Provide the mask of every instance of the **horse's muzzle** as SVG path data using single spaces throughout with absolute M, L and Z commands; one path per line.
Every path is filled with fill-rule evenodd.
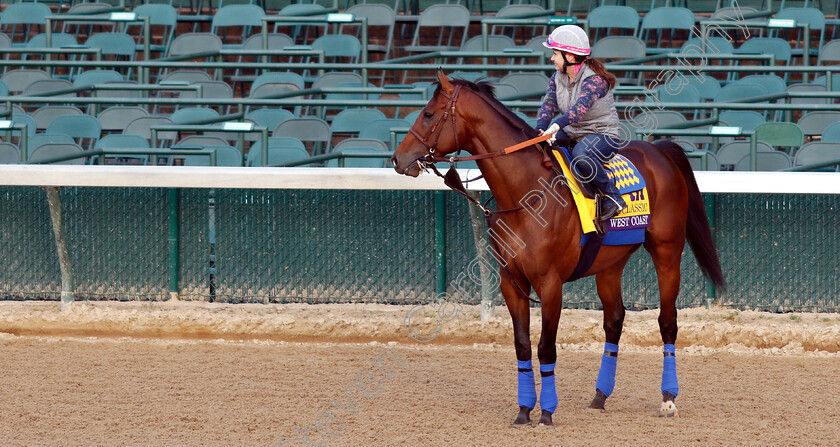
M 404 164 L 399 160 L 396 154 L 391 157 L 391 161 L 393 165 L 396 172 L 400 174 L 416 177 L 422 172 L 423 168 L 419 160 L 421 159 L 414 159 L 412 162 Z

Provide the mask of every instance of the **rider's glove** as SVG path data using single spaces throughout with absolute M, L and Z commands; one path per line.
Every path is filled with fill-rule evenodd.
M 553 135 L 548 139 L 546 141 L 549 145 L 549 146 L 553 145 L 556 140 L 556 135 L 557 133 L 560 129 L 559 125 L 555 123 L 552 123 L 546 130 L 541 133 L 541 135 L 545 135 L 549 134 Z

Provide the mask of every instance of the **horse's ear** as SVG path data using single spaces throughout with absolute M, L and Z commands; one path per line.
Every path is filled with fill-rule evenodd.
M 445 93 L 450 94 L 454 91 L 454 87 L 449 79 L 445 74 L 442 69 L 438 69 L 437 73 L 437 77 L 440 85 L 442 89 Z

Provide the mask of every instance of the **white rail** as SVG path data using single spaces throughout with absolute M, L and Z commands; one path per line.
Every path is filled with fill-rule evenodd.
M 391 169 L 363 168 L 295 168 L 177 167 L 60 165 L 0 165 L 0 186 L 59 186 L 114 187 L 299 189 L 347 189 L 370 190 L 387 189 L 410 190 L 444 190 L 448 189 L 438 177 L 427 173 L 415 178 L 400 175 Z M 703 172 L 695 172 L 700 191 L 711 193 L 773 193 L 840 194 L 840 173 L 782 172 Z M 464 179 L 476 177 L 480 171 L 473 169 L 458 170 Z M 469 190 L 488 190 L 483 179 L 470 184 Z

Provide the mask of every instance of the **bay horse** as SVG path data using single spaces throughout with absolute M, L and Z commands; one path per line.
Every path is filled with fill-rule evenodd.
M 513 426 L 531 424 L 530 414 L 537 404 L 529 329 L 531 289 L 539 296 L 542 309 L 542 329 L 538 346 L 541 380 L 539 424 L 553 425 L 552 416 L 557 404 L 554 376 L 558 323 L 561 312 L 563 284 L 572 276 L 582 252 L 580 217 L 574 208 L 572 194 L 567 182 L 556 182 L 555 171 L 545 166 L 543 149 L 536 145 L 502 156 L 499 150 L 536 137 L 539 133 L 498 101 L 488 83 L 451 80 L 439 70 L 437 89 L 391 158 L 397 173 L 416 177 L 434 160 L 460 150 L 476 155 L 486 155 L 477 164 L 494 197 L 499 211 L 488 213 L 488 225 L 497 237 L 496 247 L 507 247 L 498 251 L 500 288 L 512 319 L 518 370 L 518 412 Z M 597 290 L 603 309 L 605 348 L 590 409 L 604 411 L 606 399 L 614 389 L 618 347 L 625 315 L 621 289 L 621 275 L 631 255 L 642 245 L 649 252 L 656 270 L 660 292 L 660 313 L 658 319 L 663 344 L 662 403 L 659 416 L 679 416 L 674 402 L 679 389 L 676 371 L 675 344 L 678 332 L 676 301 L 679 292 L 681 256 L 687 239 L 703 273 L 721 291 L 726 287 L 702 198 L 687 158 L 679 146 L 667 140 L 659 140 L 656 145 L 643 141 L 631 141 L 619 151 L 636 166 L 647 184 L 651 216 L 643 244 L 602 247 L 584 276 L 595 275 Z M 535 191 L 541 191 L 544 204 L 541 221 L 522 209 L 522 199 Z M 564 200 L 550 200 L 546 183 Z

